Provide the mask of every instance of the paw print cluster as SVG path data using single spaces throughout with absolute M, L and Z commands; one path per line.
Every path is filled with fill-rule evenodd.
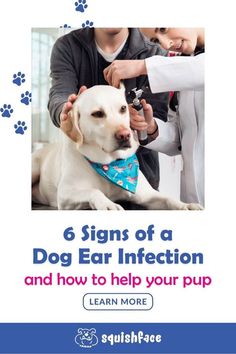
M 11 118 L 14 113 L 14 109 L 10 103 L 3 103 L 0 107 L 0 116 L 7 119 Z M 26 78 L 24 73 L 20 71 L 17 72 L 12 75 L 12 81 L 13 85 L 15 85 L 19 87 L 23 85 L 26 81 Z M 20 103 L 26 105 L 26 106 L 30 105 L 32 98 L 32 94 L 28 91 L 26 91 L 19 94 L 19 99 Z M 12 125 L 14 126 L 14 130 L 16 134 L 24 135 L 24 134 L 27 129 L 27 127 L 25 121 L 22 121 L 18 120 L 16 124 Z
M 88 7 L 87 0 L 78 0 L 74 3 L 75 7 L 75 11 L 82 13 L 86 12 L 85 11 Z M 81 24 L 82 29 L 83 28 L 92 28 L 94 24 L 94 22 L 89 20 L 87 20 L 85 21 Z

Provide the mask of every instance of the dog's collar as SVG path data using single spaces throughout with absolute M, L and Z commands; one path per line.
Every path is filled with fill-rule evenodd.
M 87 159 L 88 161 L 96 172 L 114 184 L 132 193 L 135 193 L 137 185 L 139 165 L 138 160 L 136 154 L 133 154 L 132 156 L 126 159 L 119 159 L 114 161 L 109 164 L 104 164 L 91 161 Z

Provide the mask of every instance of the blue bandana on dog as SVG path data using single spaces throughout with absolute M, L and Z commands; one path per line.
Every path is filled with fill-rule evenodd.
M 137 185 L 139 165 L 138 160 L 136 154 L 133 154 L 132 156 L 126 159 L 119 159 L 114 161 L 109 164 L 104 164 L 93 162 L 88 160 L 95 171 L 108 180 L 118 186 L 130 192 L 135 193 Z

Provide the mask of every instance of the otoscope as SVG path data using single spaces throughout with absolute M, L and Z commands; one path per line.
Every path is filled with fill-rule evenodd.
M 143 107 L 140 101 L 142 94 L 144 91 L 141 89 L 137 90 L 137 88 L 133 88 L 129 93 L 132 100 L 132 106 L 138 111 L 140 115 L 144 116 L 143 109 Z M 147 130 L 142 130 L 144 131 L 138 131 L 138 137 L 140 145 L 145 145 L 148 143 L 148 139 Z

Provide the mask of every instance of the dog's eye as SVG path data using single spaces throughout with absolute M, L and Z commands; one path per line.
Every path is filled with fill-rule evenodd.
M 105 112 L 101 110 L 100 110 L 93 112 L 91 115 L 96 118 L 104 118 L 105 116 Z
M 127 108 L 124 104 L 122 107 L 121 105 L 120 111 L 121 113 L 125 113 L 127 109 Z

